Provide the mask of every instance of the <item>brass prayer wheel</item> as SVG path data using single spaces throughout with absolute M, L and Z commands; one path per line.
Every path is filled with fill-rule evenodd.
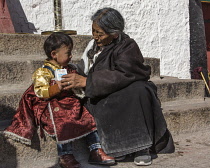
M 63 30 L 62 23 L 62 7 L 61 0 L 54 0 L 54 14 L 55 30 L 53 31 L 45 31 L 40 34 L 44 35 L 48 35 L 53 33 L 54 32 L 62 32 L 69 35 L 76 35 L 77 33 L 76 31 L 72 30 Z

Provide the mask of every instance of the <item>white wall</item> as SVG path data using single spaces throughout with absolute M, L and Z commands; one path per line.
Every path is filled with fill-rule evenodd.
M 149 57 L 160 58 L 161 62 L 160 67 L 161 75 L 172 76 L 182 78 L 190 78 L 190 74 L 189 71 L 190 67 L 189 28 L 189 0 L 116 0 L 62 0 L 63 10 L 63 29 L 68 30 L 76 30 L 79 35 L 91 35 L 91 25 L 90 16 L 98 9 L 104 7 L 112 7 L 120 11 L 125 18 L 126 26 L 125 32 L 137 41 L 144 57 Z M 20 2 L 24 11 L 28 21 L 34 24 L 38 34 L 44 31 L 54 30 L 53 0 L 20 0 Z

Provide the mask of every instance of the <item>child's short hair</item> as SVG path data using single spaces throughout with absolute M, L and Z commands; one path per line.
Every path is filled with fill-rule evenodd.
M 73 47 L 73 41 L 71 37 L 61 32 L 56 32 L 52 33 L 45 41 L 44 44 L 44 50 L 46 54 L 49 59 L 52 59 L 51 54 L 52 51 L 58 49 L 63 45 L 69 46 Z

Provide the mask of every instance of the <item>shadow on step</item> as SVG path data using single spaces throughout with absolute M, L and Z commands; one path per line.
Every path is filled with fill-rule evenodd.
M 3 104 L 2 103 L 1 101 L 0 104 L 1 102 L 0 107 L 0 118 L 1 120 L 0 121 L 5 120 L 11 120 L 12 118 L 16 112 L 17 111 L 13 108 L 9 106 L 7 106 Z
M 6 137 L 1 133 L 0 134 L 0 154 L 0 168 L 17 168 L 18 166 L 18 160 L 17 156 L 18 154 L 17 147 L 16 143 L 12 140 Z M 41 151 L 40 142 L 38 135 L 39 134 L 36 134 L 33 139 L 33 141 L 34 143 L 29 147 L 35 150 L 40 152 Z M 21 145 L 20 143 L 19 146 L 21 146 Z M 24 145 L 22 145 L 22 146 L 26 146 Z
M 0 135 L 0 154 L 1 152 L 0 157 L 0 168 L 16 168 L 17 166 L 17 158 L 16 149 L 13 145 L 9 143 L 5 137 L 1 134 Z

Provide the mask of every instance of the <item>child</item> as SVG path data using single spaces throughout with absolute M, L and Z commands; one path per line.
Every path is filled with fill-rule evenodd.
M 32 77 L 33 83 L 26 91 L 23 95 L 16 113 L 11 124 L 4 132 L 5 135 L 11 138 L 30 145 L 32 137 L 38 126 L 40 129 L 40 136 L 43 137 L 44 133 L 56 137 L 58 154 L 60 156 L 59 163 L 62 167 L 67 168 L 71 167 L 76 168 L 81 166 L 75 159 L 72 153 L 72 141 L 80 138 L 86 136 L 86 140 L 90 150 L 90 155 L 89 162 L 93 164 L 106 164 L 110 165 L 115 163 L 114 158 L 107 156 L 102 150 L 96 129 L 96 125 L 92 116 L 83 105 L 83 100 L 75 96 L 74 92 L 70 90 L 64 91 L 59 80 L 55 79 L 55 73 L 60 69 L 66 69 L 67 73 L 77 73 L 73 65 L 68 64 L 72 57 L 71 53 L 73 46 L 73 41 L 69 36 L 59 32 L 57 32 L 50 35 L 46 40 L 44 44 L 44 49 L 48 58 L 45 60 L 42 68 L 38 68 L 34 73 Z

